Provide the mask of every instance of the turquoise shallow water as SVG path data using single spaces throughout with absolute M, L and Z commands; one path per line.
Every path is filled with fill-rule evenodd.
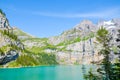
M 10 68 L 12 69 L 8 68 L 4 69 L 0 69 L 0 80 L 84 80 L 83 78 L 83 74 L 87 73 L 87 72 L 91 67 L 94 68 L 94 66 L 82 65 L 75 65 L 73 66 L 43 66 L 35 67 L 19 68 Z

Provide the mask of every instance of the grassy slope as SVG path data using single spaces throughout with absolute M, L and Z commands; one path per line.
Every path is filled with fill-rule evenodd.
M 14 27 L 13 30 L 14 34 L 18 36 L 26 36 L 28 38 L 33 38 L 33 36 L 24 32 L 18 28 Z
M 29 48 L 26 49 L 21 51 L 22 54 L 21 54 L 17 60 L 13 61 L 8 64 L 8 67 L 13 67 L 28 66 L 43 65 L 50 65 L 57 64 L 56 60 L 56 56 L 54 54 L 50 54 L 43 52 L 39 51 L 42 49 L 36 47 L 36 48 L 29 49 Z M 18 50 L 20 49 L 16 47 L 18 46 L 13 46 L 7 45 L 5 46 L 4 46 L 0 48 L 0 52 L 3 53 L 7 50 L 10 49 L 8 50 L 12 49 L 16 49 L 15 50 L 17 49 Z M 17 40 L 17 36 L 13 34 L 9 33 L 9 34 L 5 31 L 1 31 L 1 32 L 5 38 L 5 36 L 8 36 L 10 38 L 14 40 Z M 38 42 L 42 40 L 42 41 L 47 39 L 32 38 L 29 38 L 29 40 L 35 41 L 39 41 Z M 41 48 L 43 49 L 47 48 L 45 47 Z M 48 45 L 47 47 L 49 47 Z

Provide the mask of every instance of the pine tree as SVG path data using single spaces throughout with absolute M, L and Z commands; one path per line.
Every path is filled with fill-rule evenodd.
M 113 73 L 113 80 L 120 80 L 120 30 L 119 28 L 116 41 L 117 43 L 117 47 L 119 48 L 117 53 L 116 53 L 118 56 L 118 60 L 115 64 L 114 62 L 112 69 Z
M 103 66 L 97 70 L 102 76 L 105 80 L 112 80 L 112 76 L 111 65 L 112 65 L 110 61 L 109 60 L 109 55 L 111 51 L 110 49 L 111 45 L 110 47 L 111 35 L 110 37 L 109 33 L 105 28 L 101 27 L 97 32 L 97 40 L 100 41 L 98 42 L 102 44 L 102 50 L 98 53 L 104 56 L 104 60 L 103 58 L 101 65 L 102 64 L 101 66 Z

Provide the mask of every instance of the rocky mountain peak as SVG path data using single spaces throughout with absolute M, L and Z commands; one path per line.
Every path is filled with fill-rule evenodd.
M 92 21 L 88 20 L 85 20 L 81 21 L 81 23 L 76 25 L 75 28 L 77 30 L 83 31 L 86 32 L 91 30 L 95 30 L 96 28 L 96 26 Z
M 8 28 L 6 29 L 11 29 L 11 28 L 9 24 L 9 22 L 5 15 L 1 12 L 0 13 L 0 28 L 3 29 Z
M 108 30 L 108 31 L 112 31 L 120 28 L 120 19 L 118 18 L 119 19 L 114 19 L 106 21 L 99 22 L 97 26 L 98 26 L 98 28 L 102 27 L 102 26 Z
M 63 32 L 61 35 L 54 37 L 49 38 L 49 43 L 56 45 L 62 42 L 64 42 L 77 39 L 77 38 L 81 38 L 86 37 L 96 32 L 97 31 L 96 28 L 97 28 L 95 24 L 91 23 L 93 22 L 88 20 L 84 20 L 82 21 L 71 29 Z
M 83 25 L 86 24 L 93 24 L 93 22 L 89 20 L 84 20 L 80 22 L 81 26 L 83 23 Z

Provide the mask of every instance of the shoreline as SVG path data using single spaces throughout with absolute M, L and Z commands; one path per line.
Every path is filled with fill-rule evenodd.
M 71 64 L 73 65 L 69 64 L 66 64 L 68 65 L 44 65 L 32 66 L 28 66 L 22 67 L 24 66 L 20 67 L 0 67 L 0 69 L 14 69 L 27 68 L 31 68 L 38 67 L 51 66 L 73 66 L 86 65 L 98 65 L 96 64 L 81 64 L 77 65 Z

